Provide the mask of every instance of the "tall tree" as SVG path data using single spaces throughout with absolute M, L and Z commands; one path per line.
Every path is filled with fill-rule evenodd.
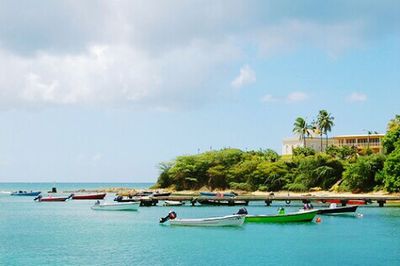
M 293 132 L 299 136 L 299 140 L 303 140 L 303 146 L 306 147 L 306 136 L 307 138 L 310 134 L 311 126 L 307 124 L 307 122 L 301 117 L 297 117 L 294 124 Z
M 334 125 L 333 121 L 334 119 L 334 117 L 332 115 L 325 110 L 320 110 L 317 119 L 317 125 L 321 132 L 321 150 L 322 148 L 322 134 L 325 134 L 326 138 L 326 149 L 328 146 L 328 131 L 329 133 Z
M 322 137 L 324 132 L 323 131 L 321 128 L 320 121 L 319 122 L 319 117 L 318 115 L 317 121 L 314 121 L 312 122 L 313 128 L 312 128 L 314 133 L 319 135 L 320 137 L 320 152 L 322 152 L 323 148 L 323 137 Z
M 392 118 L 388 124 L 386 135 L 384 137 L 382 141 L 383 146 L 386 154 L 389 154 L 395 150 L 396 146 L 400 146 L 400 115 L 396 115 L 394 119 L 393 120 Z

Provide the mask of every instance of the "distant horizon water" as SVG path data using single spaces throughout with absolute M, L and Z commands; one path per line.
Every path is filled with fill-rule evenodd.
M 119 187 L 139 189 L 146 189 L 150 187 L 156 183 L 153 182 L 0 182 L 0 191 L 6 192 L 20 190 L 36 190 L 45 191 L 49 190 L 54 186 L 60 191 L 68 190 L 89 189 L 96 189 L 114 187 Z

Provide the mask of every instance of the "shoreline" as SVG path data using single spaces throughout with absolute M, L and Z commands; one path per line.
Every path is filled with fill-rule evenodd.
M 238 196 L 256 196 L 260 197 L 265 196 L 275 196 L 279 197 L 286 196 L 323 196 L 346 197 L 354 197 L 383 196 L 400 196 L 400 193 L 391 193 L 383 191 L 370 192 L 366 193 L 336 192 L 330 191 L 323 191 L 301 192 L 281 191 L 271 192 L 267 192 L 257 191 L 251 192 L 235 190 L 216 190 L 213 192 L 219 192 L 223 193 L 234 192 L 238 194 Z M 171 196 L 199 196 L 200 192 L 207 191 L 207 189 L 195 190 L 188 190 L 178 191 L 167 189 L 140 189 L 120 187 L 108 187 L 110 188 L 87 189 L 83 189 L 63 191 L 65 193 L 114 193 L 123 196 L 132 195 L 138 192 L 146 191 L 159 192 L 171 192 Z

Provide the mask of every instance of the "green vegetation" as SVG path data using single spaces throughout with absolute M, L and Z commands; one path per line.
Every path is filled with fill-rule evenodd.
M 394 119 L 390 120 L 388 125 L 387 132 L 383 140 L 383 144 L 386 154 L 388 154 L 384 166 L 383 170 L 382 177 L 384 184 L 385 189 L 390 192 L 400 192 L 400 115 L 396 115 Z
M 306 147 L 306 138 L 310 136 L 312 128 L 312 126 L 307 123 L 304 118 L 300 117 L 298 117 L 295 121 L 293 131 L 296 135 L 298 135 L 300 140 L 303 140 L 303 146 Z
M 334 117 L 332 115 L 325 110 L 320 110 L 318 115 L 317 120 L 315 123 L 315 128 L 317 128 L 320 133 L 321 143 L 321 152 L 322 150 L 322 135 L 324 134 L 326 137 L 326 147 L 328 147 L 328 131 L 329 133 L 334 125 L 333 121 L 334 119 Z
M 356 147 L 344 147 L 327 146 L 326 151 L 317 153 L 309 147 L 298 147 L 293 150 L 293 156 L 280 157 L 274 150 L 244 151 L 237 149 L 224 149 L 216 151 L 211 151 L 195 155 L 178 156 L 173 162 L 159 164 L 161 172 L 156 186 L 160 188 L 172 188 L 178 190 L 198 190 L 205 186 L 211 189 L 230 189 L 248 191 L 277 191 L 281 190 L 300 191 L 307 191 L 314 188 L 319 188 L 327 190 L 333 187 L 342 191 L 361 192 L 366 192 L 379 189 L 385 189 L 390 192 L 400 192 L 400 116 L 398 115 L 388 123 L 388 130 L 383 142 L 386 154 L 371 154 L 371 150 L 359 152 Z M 333 125 L 333 118 L 326 110 L 320 110 L 316 124 L 309 126 L 304 119 L 300 117 L 296 119 L 293 130 L 305 144 L 307 137 L 313 129 L 318 129 L 319 134 L 327 136 Z

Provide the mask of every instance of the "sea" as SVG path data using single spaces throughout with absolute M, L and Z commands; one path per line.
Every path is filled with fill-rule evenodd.
M 159 223 L 159 218 L 167 215 L 172 208 L 180 218 L 196 218 L 228 215 L 238 211 L 238 206 L 228 207 L 192 206 L 188 204 L 178 207 L 164 207 L 161 202 L 155 207 L 140 207 L 137 212 L 112 212 L 91 210 L 94 201 L 34 202 L 32 197 L 11 197 L 8 192 L 18 190 L 40 190 L 47 192 L 55 184 L 49 183 L 0 183 L 0 265 L 190 265 L 400 265 L 400 207 L 359 207 L 357 215 L 351 216 L 320 216 L 321 222 L 286 224 L 249 224 L 236 228 L 211 228 L 177 227 Z M 151 183 L 61 183 L 56 186 L 59 191 L 65 190 L 90 189 L 112 187 L 149 188 Z M 269 214 L 276 213 L 280 203 L 267 207 L 261 202 L 251 204 L 246 208 L 250 214 Z M 299 206 L 285 206 L 287 212 L 297 211 Z M 112 201 L 115 195 L 108 194 L 105 201 Z

